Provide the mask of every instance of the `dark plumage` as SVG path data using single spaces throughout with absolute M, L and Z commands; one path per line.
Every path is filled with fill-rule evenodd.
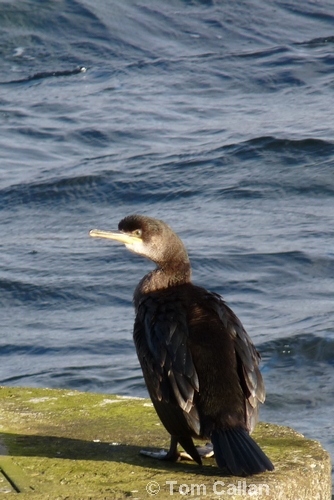
M 264 402 L 265 392 L 262 377 L 258 368 L 260 356 L 238 318 L 219 296 L 191 283 L 191 269 L 187 252 L 181 240 L 165 222 L 139 215 L 133 215 L 123 219 L 119 224 L 119 232 L 114 233 L 96 230 L 90 232 L 90 236 L 114 239 L 122 242 L 132 251 L 148 258 L 158 266 L 140 281 L 134 293 L 136 316 L 134 328 L 134 340 L 147 388 L 155 408 L 163 424 L 171 436 L 170 451 L 165 455 L 147 452 L 148 455 L 176 461 L 179 456 L 177 449 L 178 442 L 197 463 L 202 464 L 198 449 L 194 446 L 192 438 L 211 440 L 218 467 L 227 467 L 232 474 L 243 476 L 273 470 L 272 463 L 249 434 L 254 428 L 258 419 L 259 402 Z

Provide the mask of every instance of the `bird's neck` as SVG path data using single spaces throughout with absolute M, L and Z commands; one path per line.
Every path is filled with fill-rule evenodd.
M 191 269 L 190 262 L 188 261 L 175 267 L 167 266 L 159 266 L 154 270 L 147 274 L 139 283 L 134 294 L 134 298 L 135 306 L 139 301 L 140 297 L 149 293 L 160 291 L 171 287 L 185 284 L 191 282 Z

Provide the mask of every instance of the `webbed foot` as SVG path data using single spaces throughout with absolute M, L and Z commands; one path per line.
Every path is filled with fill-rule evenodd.
M 202 446 L 196 446 L 197 451 L 201 458 L 210 458 L 214 456 L 213 446 L 212 443 L 208 443 Z
M 140 454 L 148 457 L 153 458 L 160 460 L 170 461 L 175 462 L 180 460 L 181 459 L 180 455 L 182 455 L 176 451 L 178 450 L 169 450 L 168 452 L 165 450 L 161 450 L 157 452 L 155 452 L 147 450 L 140 450 Z
M 193 456 L 185 451 L 181 452 L 178 452 L 177 447 L 177 440 L 172 437 L 171 440 L 171 444 L 170 448 L 168 452 L 164 450 L 157 451 L 141 450 L 140 453 L 145 456 L 156 459 L 175 462 L 183 460 L 188 460 L 195 461 L 200 464 L 202 458 L 209 458 L 214 455 L 212 443 L 208 443 L 203 446 L 197 446 L 192 449 Z

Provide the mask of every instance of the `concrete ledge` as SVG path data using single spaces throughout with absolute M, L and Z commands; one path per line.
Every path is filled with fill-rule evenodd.
M 167 463 L 141 456 L 138 451 L 143 448 L 166 448 L 169 444 L 168 434 L 160 423 L 149 400 L 123 398 L 118 396 L 84 393 L 73 391 L 0 387 L 0 493 L 6 494 L 6 498 L 55 500 L 76 499 L 171 499 L 190 498 L 234 500 L 247 498 L 273 500 L 331 500 L 331 465 L 329 455 L 318 442 L 305 439 L 302 435 L 289 428 L 268 424 L 260 424 L 253 436 L 275 464 L 275 471 L 244 479 L 226 475 L 216 467 L 214 459 L 207 459 L 202 467 L 191 462 Z

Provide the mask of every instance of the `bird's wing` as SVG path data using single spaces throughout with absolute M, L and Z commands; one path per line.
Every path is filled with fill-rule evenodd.
M 190 351 L 187 345 L 188 331 L 186 312 L 181 303 L 171 296 L 164 296 L 162 300 L 153 294 L 143 297 L 139 304 L 134 330 L 134 339 L 139 359 L 141 363 L 146 383 L 152 399 L 166 403 L 170 403 L 180 407 L 186 413 L 194 413 L 195 397 L 199 390 L 199 382 Z
M 226 305 L 222 298 L 217 294 L 210 294 L 214 296 L 215 309 L 224 325 L 232 337 L 234 342 L 239 377 L 241 386 L 243 390 L 246 400 L 247 421 L 250 429 L 253 430 L 257 421 L 258 413 L 258 406 L 259 402 L 263 403 L 265 400 L 265 389 L 262 377 L 259 368 L 261 357 L 244 328 L 240 321 L 230 308 Z

